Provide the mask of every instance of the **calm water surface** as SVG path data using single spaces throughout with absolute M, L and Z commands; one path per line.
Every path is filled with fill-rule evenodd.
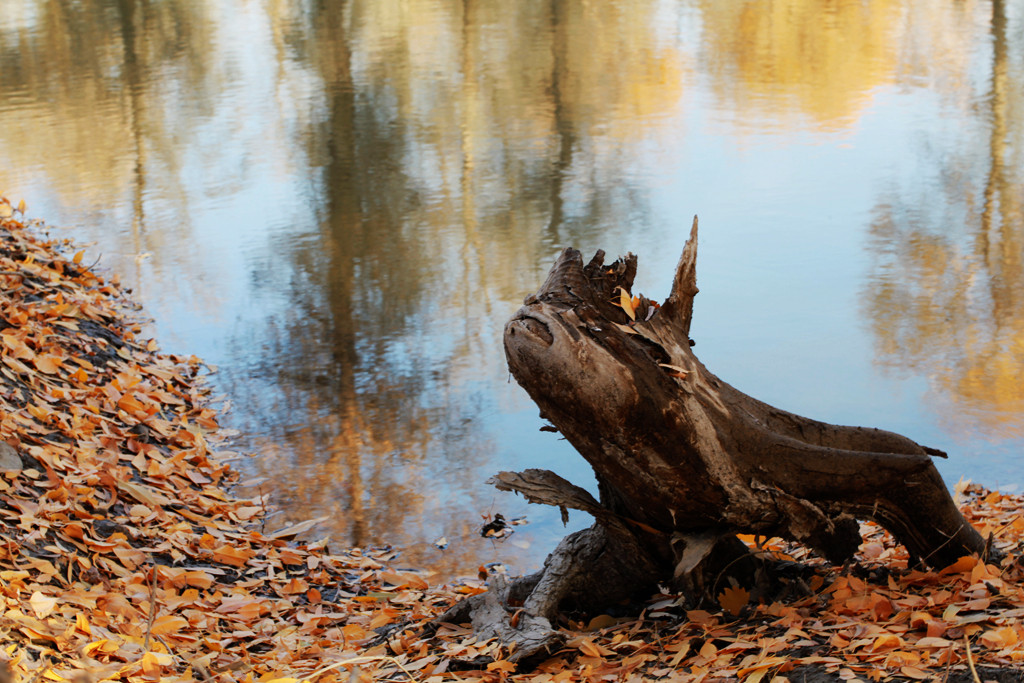
M 939 466 L 950 484 L 962 477 L 1014 491 L 1024 482 L 1024 7 L 1011 1 L 775 0 L 756 2 L 564 2 L 200 0 L 0 0 L 0 190 L 78 242 L 135 288 L 166 351 L 197 354 L 220 367 L 212 382 L 232 403 L 227 425 L 238 430 L 245 492 L 267 494 L 280 508 L 273 526 L 327 515 L 314 534 L 347 544 L 394 543 L 409 565 L 432 566 L 445 578 L 498 559 L 523 572 L 536 566 L 564 533 L 556 514 L 484 485 L 496 470 L 543 466 L 590 487 L 589 465 L 542 425 L 526 394 L 509 380 L 501 346 L 501 329 L 564 246 L 640 255 L 639 290 L 663 298 L 693 213 L 701 216 L 700 286 L 693 330 L 700 358 L 725 380 L 772 404 L 829 421 L 887 427 L 951 453 Z M 530 520 L 501 544 L 478 537 L 482 516 L 496 513 Z M 443 535 L 451 544 L 442 552 L 431 543 Z

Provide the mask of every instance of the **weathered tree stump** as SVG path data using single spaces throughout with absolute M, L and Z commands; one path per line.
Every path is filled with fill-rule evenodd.
M 942 567 L 967 554 L 985 552 L 985 542 L 957 509 L 930 458 L 945 455 L 889 431 L 823 423 L 780 410 L 744 394 L 716 377 L 693 354 L 689 332 L 696 288 L 697 221 L 696 217 L 668 298 L 662 306 L 630 294 L 638 262 L 633 254 L 605 266 L 601 250 L 585 266 L 578 251 L 565 248 L 538 293 L 528 297 L 504 331 L 509 369 L 549 420 L 594 468 L 601 500 L 548 471 L 502 472 L 491 481 L 500 489 L 519 492 L 534 502 L 584 510 L 596 518 L 592 528 L 569 535 L 550 556 L 541 571 L 455 606 L 443 620 L 473 620 L 476 631 L 517 645 L 512 658 L 532 657 L 550 650 L 562 641 L 550 624 L 566 608 L 593 612 L 666 583 L 696 597 L 721 589 L 730 575 L 745 583 L 757 565 L 736 533 L 778 536 L 806 544 L 836 564 L 852 557 L 860 543 L 857 519 L 872 519 L 888 529 L 920 563 Z

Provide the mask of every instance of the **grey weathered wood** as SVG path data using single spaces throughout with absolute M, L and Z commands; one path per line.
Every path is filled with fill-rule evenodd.
M 758 565 L 734 534 L 745 533 L 779 536 L 807 544 L 835 563 L 850 559 L 860 544 L 857 519 L 873 519 L 889 530 L 916 558 L 932 566 L 945 566 L 965 554 L 985 553 L 985 542 L 959 512 L 930 458 L 943 454 L 890 431 L 830 424 L 795 415 L 752 398 L 714 376 L 694 355 L 689 333 L 696 287 L 697 223 L 695 218 L 667 300 L 661 307 L 641 297 L 633 320 L 620 304 L 622 292 L 630 292 L 638 265 L 633 254 L 606 265 L 601 250 L 585 265 L 578 250 L 564 249 L 537 294 L 529 296 L 505 329 L 505 347 L 510 371 L 538 405 L 542 414 L 594 468 L 601 500 L 550 472 L 539 470 L 498 474 L 492 481 L 499 489 L 517 491 L 534 502 L 587 511 L 595 517 L 595 526 L 568 536 L 549 557 L 542 570 L 487 598 L 453 608 L 446 618 L 473 616 L 474 628 L 507 641 L 527 643 L 517 657 L 537 656 L 559 640 L 554 631 L 542 633 L 565 609 L 594 611 L 665 583 L 692 594 L 695 600 L 718 591 L 729 576 L 741 583 L 751 580 Z M 517 608 L 532 617 L 529 636 L 520 641 L 505 621 Z
M 605 266 L 601 252 L 585 266 L 577 250 L 564 249 L 540 291 L 528 299 L 506 328 L 505 344 L 510 370 L 549 420 L 596 470 L 602 505 L 616 514 L 665 533 L 718 531 L 777 535 L 806 543 L 837 562 L 851 556 L 859 542 L 855 518 L 875 520 L 887 528 L 917 557 L 932 565 L 944 565 L 967 553 L 984 551 L 984 542 L 959 513 L 930 458 L 939 453 L 894 433 L 875 429 L 833 425 L 795 415 L 752 398 L 714 376 L 695 356 L 688 336 L 696 287 L 697 220 L 679 263 L 669 300 L 647 319 L 651 304 L 642 299 L 634 322 L 616 304 L 620 288 L 630 291 L 637 266 L 633 254 Z

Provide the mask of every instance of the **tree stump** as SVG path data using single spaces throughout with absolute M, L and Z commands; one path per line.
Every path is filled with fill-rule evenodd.
M 533 502 L 583 510 L 595 516 L 594 526 L 566 537 L 538 572 L 454 606 L 442 620 L 473 621 L 478 632 L 514 644 L 513 660 L 542 655 L 562 643 L 551 623 L 567 608 L 592 613 L 639 593 L 650 594 L 659 584 L 671 585 L 697 598 L 721 589 L 731 575 L 742 585 L 758 566 L 736 533 L 778 536 L 805 544 L 836 564 L 848 560 L 860 546 L 858 519 L 874 520 L 892 533 L 917 561 L 940 568 L 967 554 L 985 552 L 985 542 L 958 511 L 931 459 L 945 454 L 888 431 L 823 423 L 777 409 L 743 393 L 716 377 L 694 355 L 689 333 L 696 287 L 697 221 L 695 217 L 668 299 L 661 305 L 630 293 L 638 262 L 632 253 L 606 266 L 601 250 L 585 265 L 577 250 L 565 248 L 542 286 L 506 325 L 504 339 L 510 371 L 540 408 L 541 412 L 594 468 L 601 500 L 548 471 L 503 472 L 491 480 L 499 489 L 519 492 Z

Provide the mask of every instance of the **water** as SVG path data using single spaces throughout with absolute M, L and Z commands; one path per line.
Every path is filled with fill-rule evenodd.
M 0 189 L 79 243 L 136 290 L 166 351 L 198 354 L 220 369 L 211 380 L 232 403 L 226 425 L 237 430 L 245 493 L 266 493 L 281 510 L 270 526 L 327 516 L 314 533 L 341 544 L 391 543 L 403 549 L 403 563 L 435 568 L 443 579 L 496 560 L 524 572 L 536 566 L 564 533 L 555 511 L 530 506 L 483 483 L 497 470 L 544 467 L 591 487 L 590 467 L 555 435 L 540 432 L 537 410 L 506 373 L 501 329 L 565 245 L 640 255 L 639 291 L 663 298 L 693 213 L 701 215 L 700 280 L 693 330 L 699 357 L 721 377 L 760 399 L 819 419 L 889 428 L 951 453 L 939 466 L 950 484 L 962 477 L 1016 491 L 1024 481 L 1024 158 L 1024 14 L 1020 3 L 779 0 L 769 2 L 485 3 L 426 0 L 320 3 L 273 1 L 0 0 Z M 529 520 L 504 544 L 478 537 L 483 518 L 495 513 Z

